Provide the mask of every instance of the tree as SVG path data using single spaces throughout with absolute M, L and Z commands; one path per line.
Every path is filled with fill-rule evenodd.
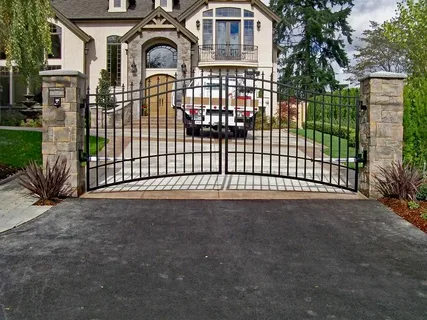
M 386 36 L 384 26 L 374 21 L 370 21 L 370 29 L 364 30 L 360 39 L 363 45 L 359 46 L 354 46 L 357 52 L 354 56 L 356 63 L 348 68 L 347 72 L 354 75 L 349 80 L 354 81 L 369 73 L 380 71 L 403 73 L 403 72 L 407 72 L 408 64 L 405 51 L 400 46 L 393 42 Z
M 349 43 L 353 42 L 351 38 L 352 31 L 347 20 L 353 6 L 353 0 L 270 0 L 270 6 L 281 18 L 281 22 L 277 25 L 275 37 L 276 42 L 285 48 L 284 57 L 278 62 L 282 68 L 282 81 L 306 89 L 323 91 L 328 87 L 332 90 L 339 88 L 339 84 L 335 77 L 333 62 L 343 69 L 349 65 L 349 60 L 344 49 L 345 45 L 344 37 Z
M 28 83 L 37 80 L 39 72 L 43 67 L 47 54 L 51 52 L 51 44 L 49 19 L 52 15 L 50 0 L 0 0 L 0 44 L 4 48 L 6 55 L 6 60 L 9 67 L 13 64 L 18 68 L 21 76 Z
M 405 54 L 409 61 L 409 73 L 416 77 L 420 76 L 424 77 L 427 72 L 427 15 L 427 0 L 407 0 L 404 2 L 398 4 L 397 15 L 398 16 L 385 23 L 385 33 L 389 41 L 393 43 L 406 53 Z

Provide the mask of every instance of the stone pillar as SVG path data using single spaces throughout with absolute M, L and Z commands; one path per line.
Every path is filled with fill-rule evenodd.
M 84 150 L 84 110 L 79 107 L 86 95 L 85 86 L 86 76 L 77 71 L 59 70 L 54 70 L 50 71 L 43 71 L 39 74 L 43 77 L 43 141 L 42 145 L 43 163 L 45 167 L 47 159 L 52 164 L 56 161 L 57 157 L 61 155 L 67 158 L 67 163 L 70 168 L 70 177 L 69 181 L 73 190 L 73 196 L 77 197 L 85 192 L 85 167 L 82 166 L 79 160 L 79 150 Z M 51 96 L 60 96 L 64 94 L 59 107 L 54 106 L 54 98 Z M 56 88 L 55 92 L 52 88 Z
M 360 152 L 367 151 L 367 162 L 363 169 L 360 169 L 359 180 L 359 191 L 369 198 L 378 198 L 380 196 L 375 187 L 375 175 L 379 173 L 378 167 L 387 167 L 393 162 L 402 161 L 403 133 L 403 91 L 405 75 L 385 72 L 377 72 L 360 79 L 360 92 L 362 105 L 368 108 L 360 112 Z

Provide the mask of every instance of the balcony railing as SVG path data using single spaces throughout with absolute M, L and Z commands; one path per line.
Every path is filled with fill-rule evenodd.
M 215 45 L 207 45 L 199 46 L 199 61 L 202 62 L 229 61 L 258 62 L 258 46 L 250 45 L 238 45 L 220 44 Z

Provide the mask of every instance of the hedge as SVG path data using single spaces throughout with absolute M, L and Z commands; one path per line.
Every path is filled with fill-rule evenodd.
M 343 126 L 340 127 L 339 125 L 333 124 L 332 125 L 320 122 L 307 121 L 306 123 L 305 121 L 305 128 L 321 132 L 346 139 L 347 139 L 347 143 L 352 147 L 355 147 L 356 143 L 356 139 L 355 130 L 354 128 L 350 128 Z

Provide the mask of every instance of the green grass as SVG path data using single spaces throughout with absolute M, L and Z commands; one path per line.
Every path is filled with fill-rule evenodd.
M 333 158 L 339 158 L 344 159 L 348 157 L 352 158 L 356 156 L 355 153 L 355 148 L 351 147 L 347 151 L 347 139 L 342 138 L 340 139 L 336 136 L 332 136 L 332 145 L 331 142 L 331 135 L 324 133 L 323 136 L 324 153 L 329 156 Z M 314 131 L 310 129 L 307 129 L 307 139 L 313 140 L 321 144 L 322 144 L 322 133 L 318 131 Z M 306 133 L 305 129 L 298 129 L 298 135 L 304 137 L 305 137 Z M 296 133 L 296 129 L 291 129 L 290 132 Z
M 18 168 L 23 167 L 31 160 L 33 160 L 40 164 L 42 163 L 42 155 L 41 151 L 42 143 L 42 132 L 32 131 L 0 130 L 0 163 L 3 164 Z M 90 138 L 90 154 L 92 155 L 96 153 L 96 138 L 92 136 Z M 108 143 L 108 138 L 107 140 L 99 136 L 98 143 L 99 150 L 102 150 L 105 144 Z

